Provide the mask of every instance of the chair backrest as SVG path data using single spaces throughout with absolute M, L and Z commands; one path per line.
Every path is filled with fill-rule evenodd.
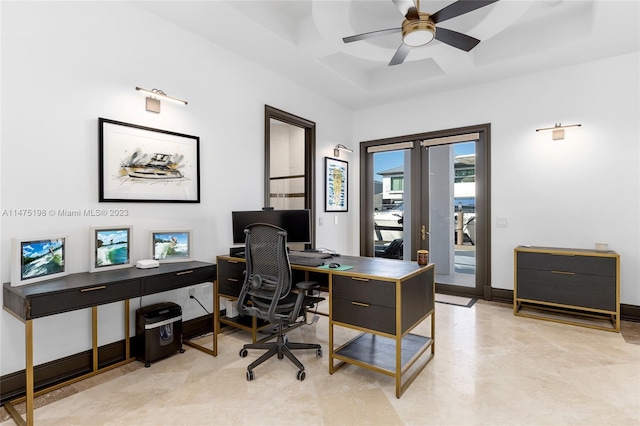
M 394 240 L 387 246 L 382 255 L 382 257 L 399 259 L 402 258 L 403 252 L 403 239 L 399 238 Z
M 287 249 L 287 234 L 285 230 L 274 225 L 258 223 L 247 226 L 245 230 L 245 249 L 246 271 L 245 281 L 239 299 L 238 309 L 244 313 L 251 314 L 252 308 L 244 304 L 247 295 L 265 300 L 280 300 L 289 295 L 292 285 L 292 278 Z M 275 308 L 276 304 L 270 304 Z

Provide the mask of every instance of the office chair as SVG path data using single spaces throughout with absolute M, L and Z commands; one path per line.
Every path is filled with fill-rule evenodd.
M 375 253 L 375 257 L 380 257 L 394 259 L 403 259 L 403 238 L 393 239 L 387 246 L 385 246 L 383 250 Z
M 307 297 L 309 290 L 319 287 L 317 283 L 308 281 L 296 283 L 297 292 L 292 292 L 292 276 L 286 247 L 287 234 L 284 229 L 268 224 L 251 224 L 245 230 L 245 247 L 246 273 L 242 289 L 238 298 L 238 311 L 240 315 L 247 315 L 266 320 L 277 327 L 276 341 L 260 343 L 245 344 L 239 353 L 241 357 L 246 357 L 250 348 L 268 350 L 247 367 L 246 377 L 249 382 L 255 378 L 253 369 L 276 354 L 280 360 L 285 356 L 298 367 L 297 379 L 301 381 L 305 378 L 304 365 L 293 355 L 292 350 L 315 349 L 317 358 L 322 356 L 321 346 L 317 344 L 297 343 L 289 342 L 285 335 L 286 328 L 295 324 L 298 318 L 303 317 L 301 321 L 306 321 L 305 308 L 314 300 Z

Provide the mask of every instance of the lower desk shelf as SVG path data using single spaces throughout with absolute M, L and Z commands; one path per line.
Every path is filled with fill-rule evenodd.
M 396 376 L 396 343 L 395 339 L 368 333 L 363 333 L 336 350 L 334 354 L 334 358 L 350 363 L 363 364 L 373 367 L 378 371 L 384 374 Z M 432 338 L 412 334 L 408 334 L 402 338 L 400 355 L 401 361 L 401 373 L 405 371 L 411 366 L 410 362 L 418 358 L 432 346 L 433 342 Z

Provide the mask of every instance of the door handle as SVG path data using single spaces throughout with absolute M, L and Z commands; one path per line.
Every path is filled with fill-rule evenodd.
M 421 228 L 421 237 L 423 241 L 427 238 L 426 237 L 427 233 L 425 225 L 422 225 Z

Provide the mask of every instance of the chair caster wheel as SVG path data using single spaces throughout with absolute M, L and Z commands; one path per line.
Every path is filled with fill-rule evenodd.
M 145 368 L 149 368 L 151 364 L 148 360 L 146 363 L 145 361 Z
M 239 355 L 239 356 L 243 358 L 248 356 L 248 351 L 244 348 L 240 350 Z
M 277 357 L 279 358 L 277 359 L 282 359 L 284 358 L 284 354 L 280 353 L 278 353 Z
M 253 371 L 254 370 L 247 370 L 246 375 L 246 377 L 247 381 L 251 381 L 255 379 L 255 375 Z
M 179 352 L 181 353 L 185 353 L 185 349 L 181 348 L 180 348 Z
M 299 381 L 303 381 L 305 379 L 306 375 L 305 371 L 301 371 L 303 370 L 297 372 L 297 378 Z
M 323 352 L 322 354 L 322 349 L 317 349 L 316 352 L 316 357 L 318 358 L 322 358 Z

